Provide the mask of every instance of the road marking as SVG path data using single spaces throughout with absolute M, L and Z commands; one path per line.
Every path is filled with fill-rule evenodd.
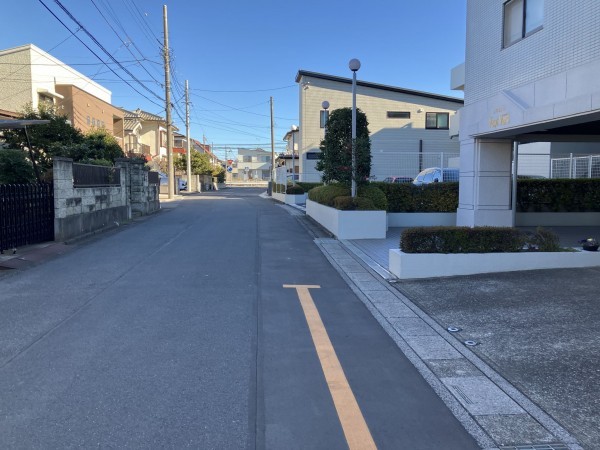
M 291 288 L 296 290 L 308 324 L 309 328 L 321 365 L 326 380 L 348 445 L 351 450 L 357 449 L 364 450 L 377 448 L 354 395 L 350 387 L 318 311 L 308 289 L 320 289 L 319 285 L 283 285 L 284 288 Z

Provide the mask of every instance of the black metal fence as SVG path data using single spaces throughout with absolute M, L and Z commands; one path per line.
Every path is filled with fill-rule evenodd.
M 148 174 L 148 180 L 149 184 L 160 184 L 159 172 L 153 171 L 149 171 Z
M 96 187 L 119 186 L 121 182 L 120 179 L 120 168 L 82 164 L 73 164 L 73 175 L 74 187 Z
M 24 185 L 0 185 L 0 251 L 27 245 L 54 240 L 54 205 L 53 186 L 49 184 L 28 184 Z

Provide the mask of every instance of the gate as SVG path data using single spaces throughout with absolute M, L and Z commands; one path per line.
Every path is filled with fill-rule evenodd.
M 0 252 L 21 246 L 54 240 L 54 200 L 52 184 L 24 184 L 22 185 L 0 185 Z

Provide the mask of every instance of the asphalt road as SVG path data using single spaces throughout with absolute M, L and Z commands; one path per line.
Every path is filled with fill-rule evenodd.
M 358 439 L 372 440 L 378 448 L 447 449 L 478 448 L 475 443 L 321 253 L 297 218 L 272 201 L 258 197 L 259 189 L 234 189 L 189 197 L 167 205 L 158 215 L 82 244 L 73 251 L 25 271 L 0 278 L 0 448 L 199 448 L 348 449 L 349 435 L 359 433 Z M 319 314 L 310 313 L 297 290 L 283 285 L 311 285 L 310 298 Z

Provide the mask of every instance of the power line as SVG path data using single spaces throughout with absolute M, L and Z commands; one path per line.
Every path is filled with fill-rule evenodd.
M 85 32 L 100 49 L 114 62 L 124 71 L 135 80 L 147 91 L 159 100 L 163 100 L 162 98 L 140 81 L 126 68 L 120 63 L 113 56 L 70 12 L 59 0 L 54 0 L 57 5 L 79 26 L 81 30 Z M 43 0 L 38 0 L 62 25 L 70 31 L 70 28 L 45 4 Z M 77 36 L 75 36 L 82 44 L 100 60 L 103 60 L 94 51 Z M 128 82 L 126 82 L 130 87 L 150 101 L 158 106 L 159 105 L 140 92 Z M 125 81 L 122 77 L 109 66 L 106 66 L 117 76 Z
M 100 9 L 94 0 L 90 0 L 96 9 L 117 37 L 125 46 L 128 51 L 136 60 L 142 68 L 154 81 L 158 86 L 163 87 L 162 83 L 155 78 L 134 54 L 125 40 L 124 40 L 110 23 L 106 17 Z M 125 35 L 126 37 L 132 45 L 145 60 L 145 57 L 126 32 Z
M 232 110 L 234 110 L 246 113 L 264 117 L 270 117 L 270 115 L 257 113 L 249 111 L 245 111 L 245 110 L 227 105 L 197 94 L 192 94 L 203 99 L 219 105 L 222 106 L 229 108 Z M 282 120 L 297 120 L 297 118 L 289 118 L 279 117 L 275 117 Z M 264 104 L 265 104 L 269 102 L 264 102 Z
M 280 87 L 264 89 L 246 90 L 220 90 L 198 89 L 190 89 L 193 91 L 203 92 L 222 93 L 246 93 L 265 92 L 285 89 L 298 86 L 295 84 L 293 85 L 289 85 Z

